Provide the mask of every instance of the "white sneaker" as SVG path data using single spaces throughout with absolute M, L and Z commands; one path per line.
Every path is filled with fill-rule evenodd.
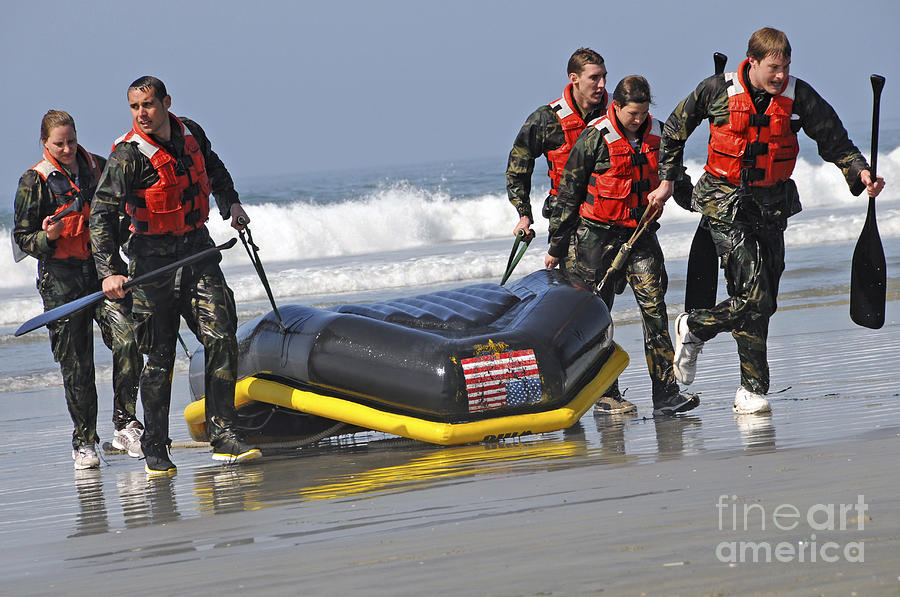
M 770 405 L 764 396 L 750 391 L 741 386 L 737 391 L 734 400 L 733 411 L 738 414 L 757 414 L 771 411 Z
M 698 355 L 702 351 L 703 343 L 690 332 L 688 326 L 688 313 L 682 313 L 676 317 L 675 326 L 675 348 L 673 364 L 674 375 L 679 382 L 685 385 L 690 385 L 694 380 Z
M 82 470 L 94 468 L 99 468 L 100 461 L 94 445 L 92 444 L 88 444 L 79 447 L 78 449 L 73 449 L 72 453 L 72 457 L 74 461 L 74 468 L 77 470 Z
M 112 446 L 117 449 L 125 451 L 131 458 L 139 458 L 141 455 L 141 445 L 140 441 L 143 430 L 140 427 L 137 421 L 132 421 L 123 429 L 114 431 Z

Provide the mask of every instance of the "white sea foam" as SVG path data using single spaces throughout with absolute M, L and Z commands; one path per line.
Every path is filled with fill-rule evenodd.
M 500 278 L 505 268 L 515 215 L 501 190 L 458 199 L 442 190 L 428 190 L 405 182 L 383 183 L 369 193 L 331 203 L 302 200 L 247 205 L 252 230 L 276 296 L 285 297 L 329 294 Z M 857 238 L 866 214 L 866 197 L 852 197 L 838 169 L 830 164 L 799 160 L 794 174 L 805 210 L 793 218 L 785 235 L 788 247 L 852 241 Z M 9 326 L 41 312 L 40 300 L 34 288 L 35 261 L 29 257 L 16 265 L 9 243 L 0 243 L 0 259 L 4 274 L 0 279 L 0 326 Z M 667 259 L 684 259 L 688 254 L 697 216 L 670 203 L 662 218 L 659 236 Z M 266 299 L 244 251 L 238 246 L 225 254 L 223 265 L 239 302 Z M 879 228 L 883 238 L 900 237 L 900 191 L 890 185 L 878 200 Z M 521 272 L 541 267 L 546 244 L 547 221 L 538 216 L 534 227 L 539 236 L 519 266 Z M 900 148 L 879 156 L 879 171 L 887 181 L 900 180 Z M 208 224 L 215 239 L 222 241 L 235 234 L 216 214 Z M 702 172 L 702 163 L 690 161 L 687 169 L 695 181 Z M 534 189 L 534 211 L 538 213 L 545 188 Z M 0 228 L 0 235 L 9 238 L 9 228 Z

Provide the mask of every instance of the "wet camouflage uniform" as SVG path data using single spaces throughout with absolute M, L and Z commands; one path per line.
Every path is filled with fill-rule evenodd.
M 606 224 L 580 216 L 580 205 L 586 200 L 587 188 L 593 173 L 602 174 L 610 168 L 609 150 L 600 132 L 590 125 L 579 137 L 570 153 L 561 182 L 557 204 L 551 216 L 550 255 L 559 258 L 567 255 L 570 239 L 574 238 L 575 265 L 573 272 L 578 281 L 591 288 L 601 281 L 620 248 L 634 233 L 634 228 Z M 636 241 L 619 278 L 605 283 L 600 295 L 611 311 L 615 295 L 623 292 L 626 284 L 631 286 L 642 317 L 645 355 L 651 379 L 654 403 L 679 392 L 672 365 L 674 351 L 669 334 L 665 299 L 668 280 L 662 251 L 656 235 L 659 225 L 653 221 Z M 617 382 L 607 391 L 607 395 L 618 398 L 620 394 Z
M 783 233 L 789 217 L 799 212 L 801 207 L 795 183 L 789 180 L 767 188 L 752 187 L 744 189 L 704 172 L 694 189 L 692 207 L 706 218 L 726 280 L 729 298 L 709 309 L 691 310 L 688 320 L 689 329 L 699 340 L 706 341 L 724 331 L 730 331 L 736 340 L 741 364 L 741 383 L 746 389 L 759 394 L 767 394 L 770 383 L 766 344 L 769 320 L 776 310 L 779 281 L 785 266 Z M 850 140 L 839 118 L 830 105 L 805 82 L 797 79 L 793 108 L 792 130 L 796 133 L 801 129 L 816 142 L 820 156 L 840 168 L 853 194 L 858 196 L 865 188 L 859 178 L 860 171 L 868 169 L 866 161 Z M 724 125 L 729 118 L 727 90 L 724 75 L 714 75 L 701 82 L 694 92 L 678 105 L 664 126 L 660 155 L 660 178 L 672 181 L 681 168 L 685 141 L 705 117 L 717 125 Z M 766 112 L 771 96 L 764 91 L 751 88 L 744 72 L 745 87 L 750 91 L 758 114 Z
M 113 420 L 115 429 L 119 430 L 135 419 L 138 382 L 142 361 L 136 344 L 131 321 L 131 296 L 121 300 L 105 299 L 93 308 L 84 310 L 48 325 L 53 358 L 60 364 L 68 410 L 74 425 L 72 444 L 74 449 L 100 441 L 96 429 L 98 407 L 93 354 L 93 320 L 98 322 L 104 343 L 113 351 Z M 92 259 L 53 259 L 56 241 L 50 241 L 42 227 L 43 218 L 54 214 L 59 207 L 69 202 L 71 198 L 55 198 L 43 177 L 30 169 L 21 177 L 15 200 L 14 240 L 24 252 L 38 259 L 38 274 L 37 285 L 46 311 L 100 290 L 100 285 Z M 92 182 L 90 166 L 79 151 L 77 156 L 80 176 L 76 182 L 86 200 L 91 200 L 97 180 Z M 110 241 L 115 248 L 112 258 L 121 261 L 117 251 L 123 233 L 116 213 Z M 96 157 L 101 165 L 106 161 Z
M 215 441 L 235 421 L 234 390 L 237 364 L 236 313 L 233 295 L 218 264 L 221 255 L 180 269 L 170 274 L 133 288 L 133 315 L 138 343 L 147 360 L 140 379 L 145 425 L 142 443 L 145 452 L 159 453 L 169 442 L 169 414 L 172 379 L 180 317 L 184 317 L 188 326 L 204 346 L 206 371 L 206 405 L 207 427 L 211 440 Z M 115 145 L 102 176 L 92 205 L 90 226 L 97 269 L 101 279 L 114 274 L 126 274 L 113 257 L 115 247 L 110 234 L 114 227 L 115 214 L 124 209 L 125 200 L 137 189 L 146 189 L 158 181 L 158 174 L 148 159 L 130 141 Z M 182 236 L 133 234 L 126 251 L 129 258 L 128 277 L 139 276 L 214 245 L 205 225 Z M 230 175 L 199 125 L 190 120 L 181 118 L 199 144 L 213 193 L 223 219 L 229 219 L 231 206 L 239 201 Z M 155 141 L 176 159 L 184 156 L 184 137 L 176 122 L 171 120 L 171 142 Z
M 528 117 L 518 133 L 509 155 L 506 174 L 508 198 L 517 211 L 519 217 L 527 217 L 533 223 L 530 193 L 535 162 L 542 154 L 546 157 L 548 152 L 559 148 L 565 144 L 565 135 L 559 119 L 549 104 L 545 104 L 537 109 Z M 551 219 L 550 228 L 551 235 L 553 230 L 553 223 L 551 216 L 555 197 L 549 193 L 543 205 L 542 214 L 545 218 Z M 604 114 L 607 108 L 605 104 L 595 108 L 589 115 L 581 114 L 579 105 L 579 113 L 586 123 Z M 570 267 L 574 264 L 574 247 L 563 261 L 565 266 Z M 547 157 L 548 171 L 550 166 Z

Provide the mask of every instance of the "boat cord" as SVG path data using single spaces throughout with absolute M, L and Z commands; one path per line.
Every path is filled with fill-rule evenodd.
M 500 282 L 500 286 L 504 285 L 523 256 L 531 241 L 536 235 L 532 232 L 526 235 L 524 230 L 520 230 L 517 234 L 510 254 L 505 272 Z M 524 244 L 516 255 L 516 251 L 520 243 L 524 242 Z
M 283 334 L 286 329 L 279 311 L 275 303 L 271 289 L 261 262 L 258 256 L 258 246 L 253 242 L 252 234 L 246 221 L 243 217 L 239 217 L 237 222 L 245 227 L 239 231 L 239 235 L 252 264 L 253 264 L 262 283 L 281 329 Z

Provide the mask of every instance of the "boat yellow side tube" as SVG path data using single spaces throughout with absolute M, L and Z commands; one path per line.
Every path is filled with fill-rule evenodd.
M 383 411 L 345 399 L 293 388 L 280 383 L 251 376 L 236 382 L 235 403 L 239 407 L 252 401 L 263 402 L 343 422 L 365 428 L 440 445 L 450 445 L 490 441 L 568 428 L 578 421 L 629 364 L 629 358 L 626 352 L 614 342 L 614 351 L 595 377 L 565 406 L 544 412 L 518 414 L 462 423 L 450 423 L 430 421 L 411 416 Z M 192 438 L 197 439 L 205 437 L 205 413 L 204 398 L 187 405 L 185 416 Z

